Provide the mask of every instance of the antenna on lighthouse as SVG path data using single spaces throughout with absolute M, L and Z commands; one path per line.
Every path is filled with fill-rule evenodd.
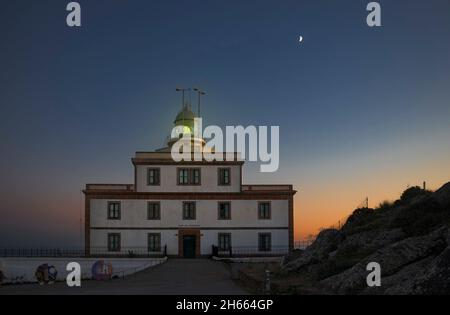
M 202 95 L 206 95 L 206 92 L 201 90 L 198 88 L 194 88 L 194 92 L 195 90 L 198 94 L 198 101 L 197 116 L 200 117 L 200 111 L 201 101 L 201 97 Z
M 189 90 L 189 109 L 193 108 L 192 107 L 191 96 L 192 92 L 191 94 L 191 88 L 187 89 Z
M 182 92 L 182 106 L 181 108 L 183 109 L 185 105 L 185 92 L 191 89 L 186 88 L 183 88 L 177 87 L 176 90 L 178 92 Z
M 182 91 L 182 105 L 181 109 L 183 117 L 182 118 L 183 124 L 184 126 L 184 122 L 185 118 L 184 115 L 185 99 L 185 92 L 188 91 L 190 92 L 192 90 L 189 88 L 183 88 L 177 87 L 176 90 L 178 92 Z M 189 97 L 190 99 L 190 94 Z

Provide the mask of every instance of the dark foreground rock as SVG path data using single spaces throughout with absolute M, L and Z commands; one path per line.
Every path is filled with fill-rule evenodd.
M 376 209 L 357 209 L 341 230 L 323 230 L 312 245 L 293 257 L 286 259 L 279 273 L 279 277 L 299 277 L 303 275 L 310 281 L 310 286 L 327 293 L 342 294 L 450 294 L 450 184 L 446 184 L 440 189 L 433 193 L 414 187 L 405 191 L 400 199 L 393 203 Z M 378 262 L 381 267 L 381 287 L 368 287 L 366 280 L 369 273 L 366 269 L 369 262 Z
M 334 229 L 329 229 L 321 232 L 318 236 L 315 242 L 301 253 L 297 259 L 292 260 L 284 265 L 284 271 L 294 271 L 306 266 L 313 264 L 319 263 L 321 260 L 326 259 L 331 251 L 335 250 L 342 237 L 340 232 Z

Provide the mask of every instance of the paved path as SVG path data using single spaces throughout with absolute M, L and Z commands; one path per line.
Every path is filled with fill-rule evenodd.
M 99 281 L 83 280 L 81 288 L 69 288 L 64 282 L 59 282 L 52 285 L 27 284 L 23 285 L 5 285 L 0 288 L 0 295 L 7 294 L 151 294 L 188 295 L 192 294 L 205 295 L 209 294 L 214 295 L 236 295 L 247 294 L 247 292 L 239 287 L 231 280 L 228 268 L 221 262 L 213 261 L 209 259 L 170 259 L 165 263 L 157 266 L 137 273 L 124 279 L 118 279 L 107 281 Z

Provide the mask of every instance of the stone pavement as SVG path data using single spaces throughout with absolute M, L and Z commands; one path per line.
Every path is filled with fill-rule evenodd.
M 65 282 L 59 282 L 52 285 L 27 284 L 21 285 L 5 285 L 0 288 L 0 295 L 9 294 L 132 294 L 191 295 L 239 295 L 248 294 L 245 290 L 239 287 L 231 278 L 229 270 L 224 263 L 215 261 L 208 259 L 169 259 L 167 262 L 152 268 L 139 272 L 124 279 L 116 279 L 108 281 L 101 281 L 83 280 L 81 288 L 71 288 L 67 286 Z

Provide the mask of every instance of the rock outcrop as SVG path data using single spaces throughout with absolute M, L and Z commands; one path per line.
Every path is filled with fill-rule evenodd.
M 450 294 L 450 182 L 433 193 L 413 187 L 404 192 L 401 199 L 388 206 L 384 205 L 378 209 L 357 209 L 340 230 L 331 229 L 322 231 L 313 244 L 284 263 L 281 268 L 280 274 L 284 277 L 294 274 L 298 275 L 307 274 L 315 288 L 319 288 L 328 293 L 341 294 Z M 377 262 L 381 267 L 381 286 L 368 287 L 366 279 L 369 273 L 366 266 L 371 262 Z
M 297 259 L 292 260 L 284 265 L 284 271 L 292 271 L 301 269 L 302 267 L 319 263 L 322 260 L 327 258 L 330 252 L 331 252 L 337 248 L 337 246 L 341 239 L 341 234 L 338 230 L 332 229 L 327 229 L 319 233 L 315 242 L 304 250 L 301 254 Z
M 329 277 L 320 283 L 329 288 L 334 292 L 338 294 L 348 294 L 356 293 L 367 288 L 366 278 L 368 274 L 366 267 L 371 262 L 377 262 L 381 267 L 382 276 L 387 277 L 397 274 L 405 267 L 430 257 L 434 257 L 442 252 L 448 245 L 446 242 L 447 228 L 442 228 L 428 235 L 421 237 L 412 237 L 390 245 L 379 250 L 364 259 L 351 268 L 339 274 Z M 377 287 L 373 287 L 374 294 L 381 291 Z M 382 288 L 388 285 L 382 280 Z M 364 292 L 370 293 L 370 289 Z M 410 276 L 413 273 L 409 272 Z

